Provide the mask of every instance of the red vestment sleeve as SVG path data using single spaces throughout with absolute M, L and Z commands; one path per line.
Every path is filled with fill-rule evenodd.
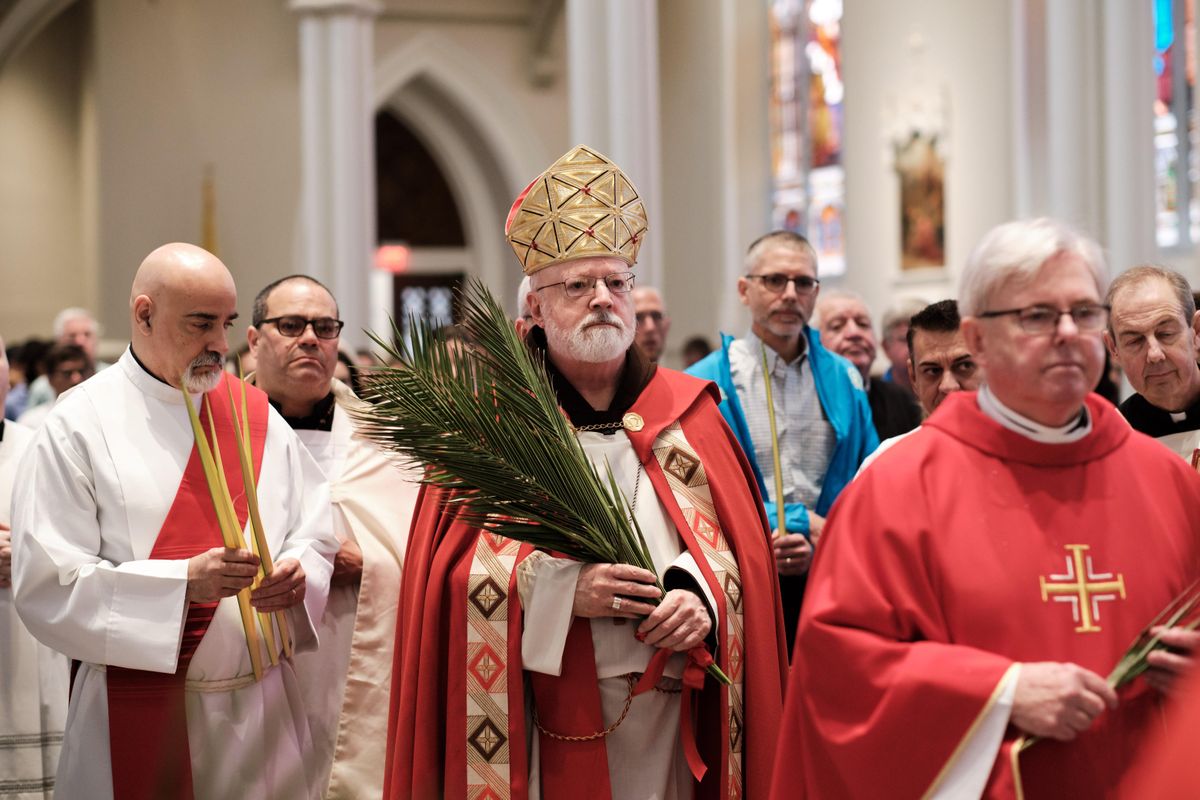
M 457 523 L 453 509 L 443 507 L 445 493 L 425 485 L 419 495 L 409 538 L 399 605 L 385 776 L 384 798 L 442 798 L 445 793 L 448 658 L 451 618 L 449 599 L 446 592 L 451 572 L 475 546 L 478 530 Z
M 888 486 L 873 483 L 868 471 L 832 511 L 809 583 L 797 639 L 771 796 L 824 798 L 919 797 L 929 788 L 989 699 L 1012 661 L 976 648 L 944 643 L 953 640 L 941 615 L 938 589 L 918 563 L 923 554 L 889 522 L 904 518 L 906 505 L 887 499 Z M 852 536 L 844 534 L 873 530 L 878 535 Z M 922 498 L 906 498 L 909 507 L 922 504 Z M 888 509 L 888 517 L 880 518 L 875 509 Z

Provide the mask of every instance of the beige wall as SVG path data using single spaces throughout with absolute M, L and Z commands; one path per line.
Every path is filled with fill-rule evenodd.
M 139 262 L 155 246 L 174 239 L 199 243 L 201 235 L 201 184 L 206 163 L 215 169 L 219 253 L 238 281 L 240 312 L 247 319 L 255 292 L 271 279 L 292 272 L 299 191 L 299 111 L 297 22 L 282 2 L 161 0 L 153 4 L 128 0 L 99 2 L 95 22 L 99 216 L 99 251 L 104 278 L 100 293 L 102 318 L 113 337 L 127 328 L 128 287 Z
M 1016 169 L 1012 141 L 1011 1 L 977 0 L 949 3 L 938 0 L 856 0 L 847 3 L 843 25 L 845 100 L 845 162 L 847 177 L 847 275 L 839 284 L 862 294 L 878 320 L 896 296 L 912 296 L 932 301 L 956 295 L 957 278 L 971 249 L 987 230 L 1015 215 L 1013 176 Z M 910 90 L 914 71 L 934 90 L 944 89 L 948 98 L 949 150 L 945 181 L 947 270 L 942 274 L 900 275 L 899 186 L 887 153 L 884 109 Z M 908 44 L 915 33 L 926 43 L 922 59 L 917 63 Z
M 81 219 L 81 111 L 82 101 L 81 64 L 89 21 L 84 7 L 77 7 L 62 15 L 0 71 L 0 334 L 10 343 L 32 335 L 49 336 L 54 315 L 66 305 L 92 306 L 94 302 L 85 273 Z

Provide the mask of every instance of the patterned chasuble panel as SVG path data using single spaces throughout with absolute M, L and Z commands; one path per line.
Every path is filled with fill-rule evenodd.
M 467 797 L 471 800 L 497 800 L 510 797 L 510 771 L 507 680 L 509 586 L 520 544 L 514 540 L 488 533 L 480 533 L 468 579 L 466 668 L 467 710 Z
M 733 683 L 728 689 L 728 798 L 741 798 L 743 785 L 743 702 L 744 672 L 743 668 L 744 638 L 741 583 L 737 562 L 721 530 L 705 472 L 698 456 L 687 441 L 679 424 L 675 423 L 662 431 L 653 443 L 653 452 L 666 477 L 685 520 L 691 529 L 724 595 L 726 611 L 722 641 L 726 643 L 724 663 L 719 652 L 714 656 Z
M 484 532 L 478 540 L 468 579 L 467 672 L 467 797 L 471 800 L 497 800 L 510 797 L 510 773 L 507 675 L 508 589 L 520 546 L 519 542 Z M 704 469 L 677 423 L 664 430 L 655 441 L 652 449 L 678 504 L 724 594 L 726 611 L 724 623 L 725 660 L 720 664 L 734 684 L 728 688 L 728 798 L 742 798 L 743 643 L 744 639 L 741 585 L 737 561 L 720 529 Z

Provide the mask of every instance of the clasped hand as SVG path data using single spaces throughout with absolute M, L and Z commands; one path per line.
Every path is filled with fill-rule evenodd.
M 249 550 L 215 547 L 189 559 L 187 598 L 190 602 L 204 603 L 215 602 L 225 597 L 234 595 L 252 584 L 259 568 L 260 558 Z M 303 601 L 305 590 L 305 574 L 298 561 L 293 558 L 275 562 L 274 568 L 251 594 L 251 604 L 258 610 L 264 612 L 287 609 Z
M 711 628 L 711 618 L 702 600 L 693 592 L 686 590 L 669 590 L 657 606 L 636 598 L 657 599 L 661 593 L 656 584 L 656 576 L 647 570 L 624 564 L 589 564 L 582 568 L 577 582 L 573 607 L 573 615 L 590 618 L 617 617 L 630 619 L 645 618 L 637 629 L 638 636 L 646 644 L 674 651 L 686 651 L 703 644 Z

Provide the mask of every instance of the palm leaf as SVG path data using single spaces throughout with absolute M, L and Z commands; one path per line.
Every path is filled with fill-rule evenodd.
M 643 536 L 608 464 L 602 474 L 588 459 L 558 401 L 542 358 L 528 350 L 499 304 L 482 283 L 472 279 L 460 297 L 464 333 L 478 345 L 473 351 L 447 342 L 442 332 L 421 320 L 411 319 L 411 343 L 405 348 L 394 323 L 392 341 L 369 334 L 398 366 L 373 368 L 367 377 L 365 396 L 372 404 L 352 411 L 361 433 L 385 450 L 427 465 L 424 482 L 444 489 L 465 523 L 588 563 L 628 563 L 656 573 Z

